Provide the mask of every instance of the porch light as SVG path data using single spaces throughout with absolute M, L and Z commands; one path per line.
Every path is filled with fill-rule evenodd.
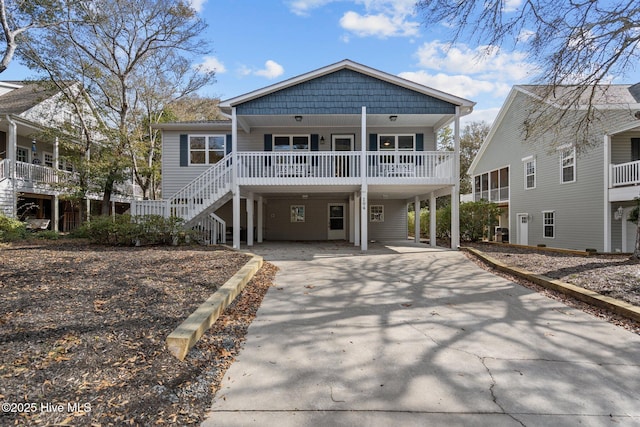
M 324 136 L 321 136 L 320 141 L 321 144 L 324 144 L 325 143 L 325 139 Z
M 614 219 L 617 220 L 621 220 L 624 212 L 624 210 L 622 206 L 619 206 L 617 210 L 614 213 Z
M 32 141 L 32 152 L 34 152 L 34 154 L 37 150 L 36 145 L 36 141 L 34 138 Z
M 388 147 L 391 146 L 391 141 L 387 139 L 388 140 L 383 141 L 383 145 L 384 147 Z
M 294 116 L 294 117 L 297 122 L 301 122 L 303 117 L 301 115 L 298 115 Z
M 390 117 L 389 115 L 389 120 L 393 122 L 395 122 L 396 121 L 398 116 L 396 115 L 391 115 Z

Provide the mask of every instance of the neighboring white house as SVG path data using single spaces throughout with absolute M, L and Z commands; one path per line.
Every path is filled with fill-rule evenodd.
M 510 243 L 585 250 L 591 248 L 606 252 L 633 252 L 635 237 L 635 224 L 627 221 L 628 214 L 636 204 L 634 198 L 640 196 L 640 84 L 632 85 L 605 85 L 596 87 L 595 103 L 599 117 L 590 136 L 596 143 L 583 150 L 576 150 L 574 135 L 569 135 L 571 126 L 559 126 L 552 132 L 534 136 L 525 142 L 522 132 L 529 108 L 538 97 L 540 86 L 514 86 L 469 170 L 474 185 L 474 200 L 484 199 L 498 203 L 503 209 L 499 227 L 508 228 Z M 543 101 L 553 108 L 557 108 L 555 103 L 569 87 L 560 87 L 555 90 L 555 98 Z M 585 110 L 586 103 L 573 109 L 578 113 Z
M 459 240 L 458 220 L 459 118 L 472 112 L 473 102 L 350 61 L 345 60 L 255 91 L 221 102 L 220 109 L 231 119 L 226 121 L 163 124 L 158 126 L 163 132 L 162 190 L 165 200 L 136 202 L 132 207 L 132 214 L 155 214 L 181 216 L 188 226 L 216 230 L 211 237 L 212 241 L 225 239 L 220 234 L 221 223 L 232 229 L 233 247 L 239 247 L 242 238 L 250 247 L 255 240 L 348 240 L 366 251 L 369 240 L 407 239 L 407 205 L 429 199 L 433 207 L 438 196 L 453 195 L 452 247 L 457 247 Z M 436 151 L 437 130 L 452 123 L 455 130 L 455 152 Z M 435 234 L 435 209 L 432 209 L 431 236 Z
M 53 230 L 66 231 L 74 229 L 80 222 L 78 207 L 60 198 L 65 190 L 60 184 L 62 180 L 74 180 L 73 164 L 64 160 L 65 156 L 61 152 L 59 139 L 49 140 L 41 136 L 46 129 L 57 128 L 74 123 L 74 115 L 62 98 L 62 94 L 49 86 L 35 82 L 0 82 L 0 212 L 12 217 L 25 216 L 49 221 L 49 228 Z M 134 188 L 132 185 L 122 185 L 123 194 L 112 197 L 112 202 L 125 209 Z M 89 198 L 101 199 L 98 195 Z

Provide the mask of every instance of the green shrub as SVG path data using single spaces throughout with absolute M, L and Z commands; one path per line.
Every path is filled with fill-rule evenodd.
M 95 243 L 99 244 L 117 246 L 125 246 L 159 244 L 175 244 L 184 243 L 188 238 L 188 233 L 183 230 L 183 219 L 174 217 L 169 218 L 153 215 L 133 217 L 129 215 L 118 215 L 114 216 L 100 216 L 92 218 L 90 222 L 84 225 L 78 230 L 77 234 L 85 236 Z
M 27 234 L 26 228 L 25 224 L 20 221 L 16 219 L 10 218 L 4 215 L 5 214 L 0 214 L 0 241 L 7 242 L 25 239 Z
M 37 239 L 48 240 L 57 240 L 60 238 L 60 234 L 57 231 L 53 230 L 43 230 L 45 231 L 40 231 L 33 234 L 33 237 Z

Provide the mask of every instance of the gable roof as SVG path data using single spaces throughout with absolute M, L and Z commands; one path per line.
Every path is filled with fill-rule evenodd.
M 626 84 L 606 85 L 598 85 L 594 87 L 592 104 L 601 109 L 628 109 L 636 104 L 640 109 L 640 83 L 633 85 Z M 468 174 L 472 176 L 479 161 L 503 120 L 517 94 L 520 93 L 540 100 L 545 95 L 549 93 L 550 86 L 542 85 L 514 85 L 492 125 L 490 130 L 477 153 L 468 170 Z M 567 104 L 563 105 L 563 98 L 580 89 L 579 86 L 564 85 L 554 87 L 550 96 L 544 101 L 558 108 L 566 108 Z M 586 91 L 579 97 L 577 108 L 582 108 L 589 105 L 591 91 Z
M 472 110 L 475 102 L 440 91 L 363 65 L 347 59 L 324 67 L 254 91 L 220 102 L 220 108 L 229 112 L 231 108 L 297 85 L 343 70 L 350 70 L 397 86 L 403 88 L 461 107 L 461 115 L 469 114 Z
M 0 114 L 13 114 L 18 115 L 27 111 L 34 107 L 43 101 L 58 93 L 58 90 L 38 82 L 30 82 L 8 81 L 6 83 L 17 88 L 10 91 L 0 96 Z

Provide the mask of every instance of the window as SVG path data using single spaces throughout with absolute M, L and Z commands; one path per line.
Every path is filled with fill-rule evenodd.
M 189 154 L 190 164 L 215 164 L 225 156 L 226 152 L 226 135 L 189 135 Z
M 370 222 L 384 222 L 384 205 L 370 205 Z
M 555 238 L 555 211 L 543 211 L 543 238 Z
M 44 166 L 52 168 L 53 166 L 53 154 L 44 152 L 46 153 L 42 154 L 44 155 Z
M 378 141 L 380 151 L 414 151 L 415 143 L 415 135 L 380 135 Z
M 532 189 L 536 187 L 536 159 L 529 159 L 525 161 L 524 166 L 525 189 Z
M 563 149 L 560 154 L 561 160 L 561 183 L 567 183 L 574 182 L 576 179 L 575 148 L 571 147 L 573 148 Z
M 631 161 L 636 161 L 640 160 L 640 138 L 631 138 Z
M 29 150 L 25 148 L 21 147 L 17 147 L 16 156 L 16 161 L 29 163 Z
M 292 205 L 291 207 L 290 205 L 291 213 L 291 222 L 305 222 L 305 206 L 303 205 Z
M 310 146 L 310 139 L 309 135 L 280 135 L 278 136 L 274 136 L 273 150 L 278 152 L 287 151 L 291 151 L 304 150 L 308 151 Z

